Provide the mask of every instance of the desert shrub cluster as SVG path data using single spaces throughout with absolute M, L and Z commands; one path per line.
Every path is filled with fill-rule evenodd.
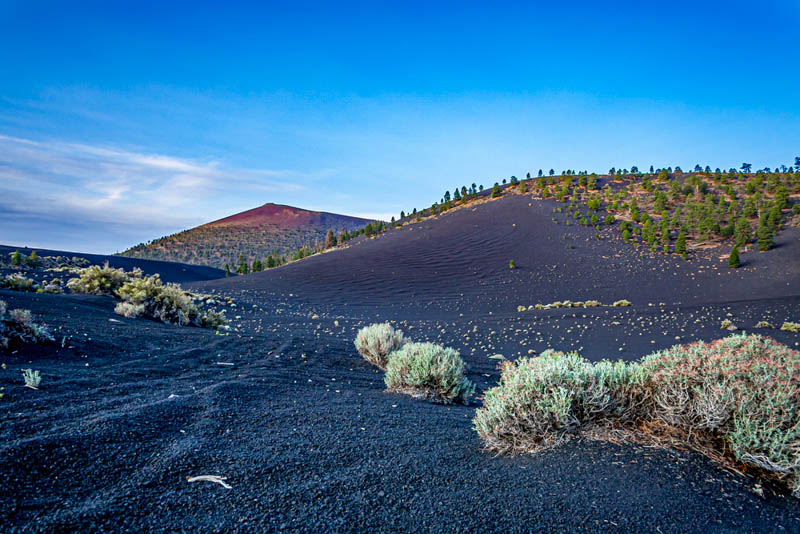
M 624 300 L 617 301 L 612 304 L 604 304 L 601 302 L 596 300 L 576 301 L 565 300 L 563 301 L 557 301 L 547 304 L 538 303 L 532 306 L 518 306 L 518 311 L 520 312 L 533 309 L 538 310 L 545 310 L 561 308 L 580 307 L 584 308 L 610 306 L 631 306 L 630 301 Z
M 192 295 L 182 289 L 179 285 L 170 283 L 164 284 L 161 280 L 159 274 L 145 277 L 131 277 L 116 291 L 122 300 L 115 308 L 115 312 L 128 318 L 143 316 L 166 323 L 177 324 L 187 326 L 198 326 L 210 328 L 217 328 L 228 323 L 223 313 L 209 310 L 202 312 L 195 303 Z
M 103 267 L 93 265 L 78 271 L 78 276 L 69 280 L 67 284 L 68 288 L 73 292 L 86 294 L 119 296 L 118 292 L 123 285 L 134 279 L 140 279 L 142 276 L 142 271 L 137 268 L 130 272 L 126 272 L 120 268 L 111 268 L 107 261 Z
M 800 353 L 765 337 L 741 334 L 708 343 L 699 342 L 652 353 L 638 362 L 588 362 L 576 354 L 549 352 L 535 358 L 522 358 L 513 363 L 504 361 L 500 384 L 486 392 L 483 407 L 476 412 L 473 425 L 488 448 L 501 453 L 541 450 L 581 432 L 600 429 L 624 429 L 635 439 L 637 433 L 668 433 L 673 438 L 677 435 L 688 445 L 751 467 L 788 485 L 800 497 Z
M 141 270 L 137 268 L 129 272 L 119 268 L 111 268 L 107 263 L 102 267 L 94 265 L 78 270 L 77 277 L 68 281 L 67 286 L 72 292 L 96 295 L 108 295 L 122 299 L 115 307 L 115 313 L 128 318 L 145 317 L 166 323 L 211 328 L 225 327 L 229 322 L 221 311 L 203 310 L 197 305 L 195 295 L 182 289 L 178 284 L 163 283 L 158 274 L 144 276 Z M 197 297 L 203 306 L 203 298 Z M 216 301 L 206 299 L 209 304 Z
M 71 268 L 76 268 L 88 266 L 90 262 L 84 258 L 77 257 L 57 256 L 39 256 L 36 250 L 33 250 L 30 255 L 26 255 L 17 250 L 5 257 L 0 255 L 0 268 L 6 269 L 27 270 L 43 269 L 48 270 L 65 270 Z
M 0 300 L 0 348 L 5 349 L 13 342 L 30 343 L 34 343 L 53 340 L 53 336 L 45 326 L 33 322 L 32 316 L 29 310 L 17 309 L 8 311 L 6 302 Z
M 62 281 L 58 278 L 54 278 L 50 281 L 45 280 L 40 283 L 33 279 L 27 277 L 20 273 L 11 273 L 0 279 L 0 288 L 16 291 L 27 292 L 48 293 L 57 294 L 63 292 Z
M 0 280 L 0 287 L 7 289 L 26 292 L 31 291 L 36 291 L 37 285 L 34 280 L 30 279 L 19 273 L 12 273 Z
M 357 333 L 355 344 L 357 351 L 369 362 L 386 371 L 384 380 L 388 391 L 399 392 L 443 403 L 461 402 L 466 404 L 474 391 L 474 386 L 465 376 L 465 364 L 456 350 L 431 343 L 421 343 L 411 342 L 404 337 L 402 331 L 397 330 L 388 323 L 378 323 L 363 328 Z

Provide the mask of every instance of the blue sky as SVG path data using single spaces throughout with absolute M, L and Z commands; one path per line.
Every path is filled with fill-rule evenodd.
M 269 202 L 370 217 L 384 217 L 428 205 L 456 186 L 491 183 L 544 168 L 606 171 L 610 166 L 738 166 L 747 161 L 757 168 L 791 163 L 800 153 L 800 38 L 800 3 L 793 0 L 705 2 L 510 2 L 482 3 L 456 2 L 275 2 L 208 4 L 201 2 L 0 2 L 0 243 L 106 253 Z

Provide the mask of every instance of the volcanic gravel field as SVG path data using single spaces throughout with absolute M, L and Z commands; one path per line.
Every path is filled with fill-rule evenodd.
M 463 208 L 267 272 L 210 280 L 212 275 L 173 268 L 167 277 L 197 291 L 231 297 L 236 304 L 225 308 L 234 328 L 227 334 L 116 316 L 112 298 L 77 295 L 45 295 L 0 291 L 10 308 L 28 308 L 52 329 L 58 342 L 0 355 L 0 450 L 3 480 L 0 489 L 0 532 L 503 532 L 800 532 L 800 503 L 691 451 L 575 440 L 538 455 L 498 457 L 485 451 L 470 423 L 483 390 L 498 383 L 495 353 L 511 358 L 548 349 L 577 350 L 590 359 L 635 359 L 673 344 L 728 336 L 719 326 L 724 318 L 749 333 L 758 321 L 800 321 L 800 230 L 787 228 L 778 237 L 774 251 L 742 253 L 742 269 L 727 269 L 726 247 L 694 253 L 690 259 L 646 253 L 621 241 L 617 226 L 596 232 L 553 212 L 556 203 L 513 195 Z M 413 339 L 433 341 L 457 348 L 469 365 L 468 375 L 478 386 L 478 398 L 469 405 L 444 406 L 384 391 L 383 374 L 358 356 L 352 342 L 359 327 L 378 321 L 391 321 Z M 528 310 L 528 306 L 566 300 L 632 301 L 633 306 Z M 41 370 L 40 390 L 24 388 L 20 368 Z M 800 335 L 777 330 L 757 330 L 797 349 Z M 186 481 L 197 475 L 220 475 L 231 488 L 209 481 Z M 125 257 L 126 267 L 143 263 Z

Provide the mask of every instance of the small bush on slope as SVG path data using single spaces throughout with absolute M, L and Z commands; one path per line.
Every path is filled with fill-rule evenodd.
M 0 280 L 0 287 L 16 291 L 30 292 L 36 291 L 35 281 L 17 273 L 13 273 L 6 276 L 4 279 Z
M 721 453 L 743 464 L 756 467 L 787 483 L 796 496 L 800 496 L 800 353 L 767 338 L 742 334 L 708 343 L 698 342 L 653 353 L 638 363 L 604 362 L 592 364 L 573 354 L 546 353 L 538 358 L 524 358 L 504 366 L 500 385 L 485 392 L 484 406 L 476 412 L 473 424 L 488 448 L 500 452 L 534 451 L 560 442 L 569 431 L 580 430 L 596 423 L 620 423 L 629 427 L 658 428 L 647 423 L 662 423 L 684 438 L 686 444 L 703 449 L 714 446 Z
M 0 348 L 7 348 L 12 341 L 18 341 L 26 343 L 34 343 L 44 341 L 52 341 L 53 337 L 45 326 L 33 323 L 30 311 L 19 309 L 8 311 L 6 303 L 0 300 Z
M 117 304 L 114 311 L 119 315 L 123 316 L 127 318 L 134 318 L 139 317 L 144 314 L 144 305 L 136 305 L 126 301 L 122 301 Z
M 388 390 L 424 397 L 438 402 L 449 403 L 455 401 L 466 403 L 474 391 L 474 386 L 464 375 L 465 364 L 456 350 L 431 343 L 407 343 L 400 349 L 390 355 L 386 369 L 385 382 Z
M 376 323 L 363 328 L 358 332 L 354 343 L 359 354 L 369 362 L 385 371 L 387 365 L 389 354 L 401 348 L 406 342 L 402 331 L 394 329 L 389 323 Z
M 68 281 L 67 285 L 70 290 L 75 293 L 81 293 L 97 295 L 106 295 L 119 296 L 118 291 L 124 284 L 132 280 L 140 279 L 142 275 L 141 269 L 135 268 L 132 272 L 127 273 L 122 269 L 110 268 L 107 261 L 102 268 L 96 265 L 90 266 L 79 271 L 79 276 Z

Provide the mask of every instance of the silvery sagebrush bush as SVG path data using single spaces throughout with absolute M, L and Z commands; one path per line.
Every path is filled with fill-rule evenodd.
M 472 423 L 488 449 L 501 453 L 535 451 L 557 444 L 571 433 L 596 425 L 626 426 L 633 430 L 658 422 L 672 429 L 690 445 L 702 443 L 743 464 L 757 468 L 786 484 L 800 498 L 800 353 L 767 337 L 739 334 L 708 343 L 700 342 L 676 346 L 650 354 L 638 362 L 589 362 L 574 353 L 566 354 L 548 351 L 537 357 L 521 358 L 514 362 L 504 362 L 499 385 L 486 391 L 483 406 L 477 411 Z
M 406 343 L 402 348 L 390 354 L 386 368 L 385 383 L 389 391 L 406 393 L 445 403 L 459 401 L 466 404 L 474 391 L 474 385 L 464 376 L 465 365 L 457 350 L 430 343 Z
M 402 331 L 396 329 L 388 322 L 386 323 L 378 323 L 372 324 L 363 328 L 358 332 L 354 343 L 358 353 L 362 356 L 369 362 L 385 371 L 388 362 L 388 358 L 391 353 L 401 348 L 406 342 Z
M 519 452 L 543 449 L 561 442 L 569 433 L 591 425 L 612 420 L 626 422 L 634 419 L 641 404 L 641 391 L 648 374 L 639 365 L 605 361 L 592 364 L 576 353 L 566 353 L 548 350 L 537 357 L 525 357 L 512 362 L 502 362 L 500 385 L 485 391 L 483 407 L 478 410 L 473 421 L 475 429 L 488 447 L 497 452 Z

